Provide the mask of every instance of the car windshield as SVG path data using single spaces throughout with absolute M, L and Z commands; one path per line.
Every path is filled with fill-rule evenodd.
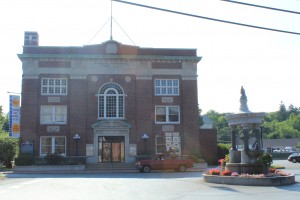
M 294 156 L 298 156 L 299 153 L 292 153 L 290 156 L 290 157 Z

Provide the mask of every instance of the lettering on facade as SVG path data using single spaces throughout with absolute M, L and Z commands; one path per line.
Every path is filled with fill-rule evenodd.
M 60 97 L 48 97 L 48 102 L 51 103 L 59 103 L 61 101 Z
M 119 70 L 123 68 L 128 67 L 128 63 L 122 62 L 123 61 L 109 60 L 111 61 L 103 62 L 96 62 L 94 63 L 100 67 L 107 68 L 109 71 L 109 69 L 112 70 Z
M 174 130 L 174 126 L 172 125 L 163 125 L 162 127 L 162 131 L 165 132 L 173 132 Z
M 60 131 L 60 127 L 58 126 L 47 126 L 47 132 L 59 132 Z
M 162 103 L 173 103 L 173 97 L 162 97 Z

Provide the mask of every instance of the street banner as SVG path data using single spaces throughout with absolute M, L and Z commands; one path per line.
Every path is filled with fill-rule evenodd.
M 9 136 L 15 138 L 19 138 L 20 136 L 20 96 L 16 95 L 10 95 L 9 98 Z

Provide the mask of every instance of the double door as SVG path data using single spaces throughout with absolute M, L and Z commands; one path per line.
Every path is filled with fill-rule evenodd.
M 99 149 L 98 154 L 98 162 L 102 163 L 105 162 L 124 162 L 125 160 L 125 152 L 124 137 L 122 136 L 107 136 L 105 137 L 101 136 L 99 137 L 98 138 L 98 145 Z

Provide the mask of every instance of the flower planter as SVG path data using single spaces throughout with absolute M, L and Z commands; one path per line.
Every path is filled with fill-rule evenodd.
M 282 176 L 264 177 L 260 178 L 248 177 L 228 176 L 207 175 L 206 175 L 202 175 L 204 176 L 204 181 L 209 183 L 224 184 L 235 185 L 254 186 L 278 186 L 294 184 L 295 182 L 295 177 L 294 175 L 286 176 Z

